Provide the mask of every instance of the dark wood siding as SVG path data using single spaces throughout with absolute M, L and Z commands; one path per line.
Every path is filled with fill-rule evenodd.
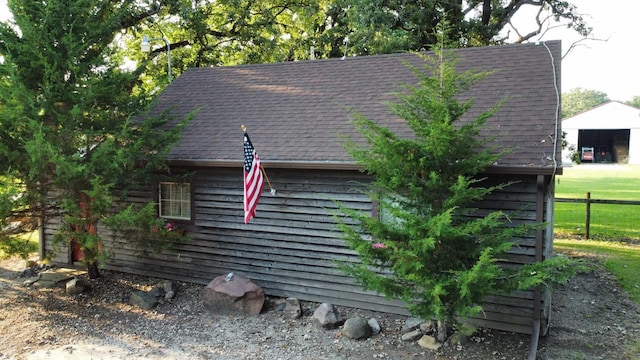
M 370 179 L 356 171 L 284 170 L 266 169 L 277 194 L 271 195 L 266 186 L 259 203 L 256 216 L 248 225 L 243 222 L 242 169 L 213 168 L 195 171 L 192 180 L 194 206 L 193 221 L 182 224 L 191 238 L 191 242 L 175 245 L 175 251 L 141 257 L 134 256 L 134 248 L 127 241 L 107 239 L 104 246 L 113 256 L 106 267 L 110 269 L 203 284 L 209 283 L 214 277 L 231 272 L 244 275 L 254 280 L 271 296 L 289 297 L 401 314 L 408 314 L 402 302 L 388 300 L 373 293 L 364 291 L 338 269 L 339 262 L 357 261 L 356 256 L 341 239 L 335 228 L 336 199 L 351 208 L 374 212 L 369 197 L 362 194 L 360 184 Z M 534 309 L 534 291 L 490 297 L 484 306 L 484 313 L 473 319 L 474 324 L 498 329 L 531 334 Z M 508 210 L 514 224 L 536 222 L 537 189 L 535 176 L 520 178 L 503 177 L 494 179 L 500 181 L 518 180 L 518 182 L 489 196 L 471 216 L 481 216 L 492 210 Z M 535 261 L 537 237 L 533 234 L 520 240 L 519 246 L 513 248 L 504 266 L 515 266 Z M 157 200 L 154 188 L 131 194 L 130 201 L 142 203 Z

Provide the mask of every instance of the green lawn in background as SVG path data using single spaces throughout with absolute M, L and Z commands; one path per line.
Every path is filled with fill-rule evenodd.
M 640 201 L 640 166 L 634 165 L 600 164 L 586 164 L 563 168 L 563 175 L 557 176 L 556 181 L 556 198 L 586 198 L 586 193 L 590 191 L 592 199 L 624 200 L 633 200 Z M 640 240 L 640 205 L 591 204 L 591 215 L 590 238 L 606 240 L 623 240 L 627 239 Z M 586 205 L 579 203 L 565 203 L 555 202 L 554 226 L 557 235 L 569 237 L 573 235 L 585 236 Z
M 0 242 L 0 259 L 4 259 L 10 257 L 18 255 L 26 259 L 30 255 L 38 251 L 39 243 L 39 235 L 38 231 L 34 231 L 33 233 L 25 234 L 13 239 L 6 239 Z
M 585 198 L 587 192 L 591 192 L 591 198 L 596 199 L 627 200 L 640 200 L 640 165 L 595 164 L 582 164 L 569 167 L 563 168 L 563 174 L 556 177 L 556 197 L 573 198 Z

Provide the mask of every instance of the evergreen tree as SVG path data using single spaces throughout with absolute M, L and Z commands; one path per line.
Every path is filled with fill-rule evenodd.
M 116 4 L 112 2 L 79 0 L 67 1 L 27 2 L 10 0 L 8 4 L 13 14 L 13 23 L 0 23 L 0 139 L 0 169 L 7 183 L 15 184 L 16 192 L 0 192 L 0 227 L 3 238 L 34 229 L 37 224 L 55 217 L 61 219 L 61 226 L 55 237 L 66 244 L 73 241 L 81 247 L 90 277 L 99 277 L 98 265 L 105 256 L 97 227 L 110 214 L 114 201 L 130 187 L 146 180 L 151 171 L 162 167 L 164 156 L 178 137 L 180 125 L 168 132 L 159 127 L 168 121 L 161 117 L 143 117 L 136 121 L 133 117 L 147 104 L 147 97 L 137 89 L 138 75 L 135 71 L 123 70 L 115 55 L 117 37 L 123 29 L 151 14 L 135 4 Z
M 412 314 L 426 320 L 437 319 L 439 324 L 438 340 L 445 341 L 445 323 L 457 323 L 458 317 L 464 318 L 481 311 L 482 300 L 489 294 L 505 293 L 518 289 L 527 289 L 546 282 L 557 276 L 562 277 L 566 262 L 558 259 L 511 270 L 500 267 L 499 262 L 511 248 L 518 237 L 533 229 L 509 224 L 508 215 L 499 210 L 482 217 L 473 216 L 473 204 L 492 192 L 507 187 L 509 183 L 487 185 L 481 174 L 502 155 L 503 151 L 490 145 L 493 139 L 480 135 L 484 123 L 499 109 L 500 103 L 467 122 L 460 121 L 473 104 L 473 100 L 461 101 L 456 97 L 482 79 L 487 73 L 456 72 L 452 53 L 438 49 L 433 57 L 425 57 L 425 68 L 411 67 L 419 81 L 416 86 L 406 86 L 407 92 L 398 93 L 399 101 L 389 105 L 392 112 L 407 123 L 413 134 L 412 139 L 401 138 L 389 130 L 362 116 L 356 117 L 355 124 L 366 140 L 368 146 L 360 146 L 350 140 L 346 149 L 374 180 L 368 189 L 368 195 L 379 204 L 382 216 L 376 218 L 367 213 L 343 209 L 349 218 L 356 220 L 354 226 L 346 222 L 340 224 L 345 239 L 362 261 L 343 266 L 344 271 L 355 278 L 365 288 L 405 302 Z

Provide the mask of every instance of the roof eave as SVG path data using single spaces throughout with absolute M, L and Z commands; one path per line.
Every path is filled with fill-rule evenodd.
M 323 170 L 362 170 L 362 167 L 353 162 L 343 161 L 267 161 L 262 160 L 262 164 L 268 168 L 288 169 Z M 487 168 L 486 173 L 493 174 L 532 175 L 558 175 L 562 174 L 562 168 L 535 166 L 491 166 Z M 225 168 L 242 167 L 244 162 L 237 160 L 201 160 L 181 159 L 179 160 L 169 160 L 169 165 L 176 167 L 192 167 L 215 168 Z

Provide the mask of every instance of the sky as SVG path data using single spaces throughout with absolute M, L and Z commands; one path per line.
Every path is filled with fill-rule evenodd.
M 575 31 L 564 28 L 549 29 L 540 40 L 562 40 L 563 54 L 561 74 L 561 85 L 563 94 L 577 88 L 605 92 L 611 100 L 628 101 L 635 96 L 640 96 L 640 52 L 638 48 L 640 33 L 640 22 L 637 17 L 640 12 L 640 0 L 570 0 L 594 29 L 591 37 L 599 40 L 583 41 L 567 54 L 565 54 L 572 44 L 581 38 Z M 512 20 L 524 34 L 535 25 L 526 19 L 533 19 L 531 11 L 526 14 L 523 6 L 523 12 Z M 7 19 L 9 15 L 6 5 L 6 0 L 0 0 L 0 21 Z
M 564 27 L 550 30 L 539 40 L 562 40 L 563 57 L 561 71 L 561 85 L 563 94 L 577 88 L 600 91 L 606 93 L 611 100 L 628 101 L 635 96 L 640 96 L 640 50 L 638 49 L 640 33 L 640 22 L 637 17 L 640 12 L 640 0 L 568 0 L 577 7 L 579 12 L 593 29 L 591 37 L 599 40 L 581 41 L 574 49 L 565 55 L 573 43 L 582 38 L 577 33 Z M 529 24 L 516 18 L 514 24 L 521 23 L 526 28 Z

